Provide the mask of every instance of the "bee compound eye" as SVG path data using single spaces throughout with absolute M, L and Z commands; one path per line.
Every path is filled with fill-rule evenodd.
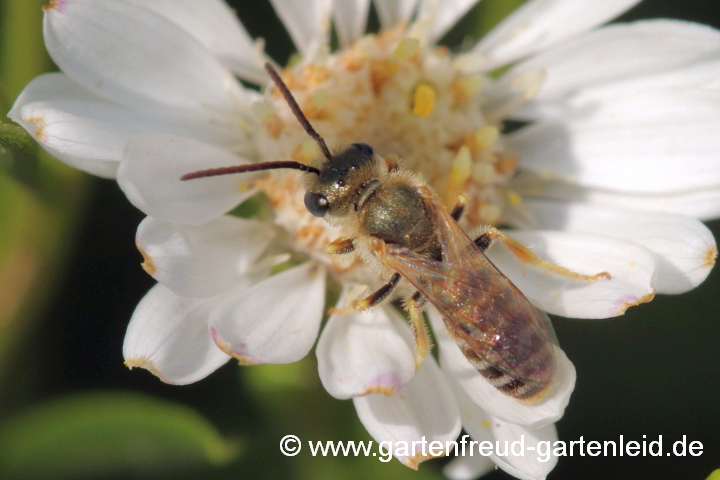
M 369 145 L 364 143 L 353 143 L 352 145 L 360 152 L 364 155 L 367 156 L 371 156 L 375 153 L 374 152 L 373 148 Z
M 324 217 L 329 209 L 329 203 L 327 199 L 324 195 L 310 192 L 306 192 L 304 198 L 304 202 L 306 207 L 311 214 L 317 217 Z

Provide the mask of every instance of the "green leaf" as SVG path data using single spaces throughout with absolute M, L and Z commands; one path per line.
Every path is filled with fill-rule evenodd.
M 526 2 L 526 0 L 485 0 L 478 5 L 474 26 L 472 33 L 475 38 L 480 38 L 490 31 L 491 29 L 503 20 L 516 9 Z
M 94 392 L 69 396 L 26 410 L 0 427 L 0 478 L 95 478 L 101 475 L 129 473 L 140 474 L 175 471 L 192 467 L 226 464 L 234 458 L 238 450 L 236 442 L 226 440 L 199 414 L 187 407 L 135 394 Z
M 24 129 L 17 125 L 6 123 L 2 123 L 0 126 L 0 148 L 9 150 L 12 152 L 20 152 L 34 149 L 35 145 L 36 145 L 33 139 Z
M 229 214 L 240 218 L 254 218 L 262 220 L 267 220 L 271 218 L 272 210 L 268 203 L 268 201 L 264 194 L 260 193 L 251 197 L 233 209 Z

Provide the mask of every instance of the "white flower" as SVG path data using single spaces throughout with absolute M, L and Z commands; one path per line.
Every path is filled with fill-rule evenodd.
M 604 318 L 622 314 L 628 307 L 651 300 L 656 293 L 679 294 L 701 284 L 714 264 L 717 251 L 711 232 L 698 220 L 720 216 L 719 104 L 720 32 L 701 25 L 666 19 L 600 27 L 639 1 L 530 0 L 467 52 L 456 56 L 433 44 L 476 2 L 472 1 L 375 0 L 383 31 L 364 36 L 369 1 L 272 0 L 303 58 L 282 74 L 316 129 L 333 145 L 363 140 L 382 155 L 397 154 L 432 186 L 449 206 L 462 191 L 471 194 L 465 227 L 504 223 L 515 227 L 512 235 L 542 258 L 584 275 L 609 272 L 611 280 L 594 281 L 572 278 L 530 260 L 528 251 L 492 246 L 488 256 L 530 298 L 552 314 L 581 318 Z M 149 215 L 137 231 L 145 269 L 159 282 L 138 305 L 128 328 L 123 351 L 128 365 L 146 368 L 168 383 L 186 384 L 203 378 L 233 357 L 246 364 L 294 362 L 308 354 L 320 330 L 328 273 L 346 284 L 343 305 L 353 284 L 377 285 L 379 281 L 359 261 L 343 262 L 326 254 L 323 247 L 341 233 L 306 212 L 296 172 L 228 176 L 180 182 L 181 175 L 202 169 L 288 158 L 306 162 L 317 152 L 286 106 L 266 85 L 262 41 L 253 41 L 225 4 L 218 0 L 53 0 L 46 10 L 44 30 L 48 51 L 63 73 L 43 74 L 28 85 L 8 114 L 56 158 L 98 176 L 116 178 L 131 202 Z M 542 402 L 530 405 L 505 396 L 483 379 L 449 338 L 434 310 L 430 314 L 439 349 L 440 367 L 431 356 L 416 373 L 408 324 L 391 306 L 380 306 L 367 313 L 330 316 L 316 347 L 322 385 L 336 398 L 353 398 L 361 421 L 376 440 L 453 440 L 462 426 L 476 439 L 555 440 L 554 422 L 561 417 L 576 379 L 572 364 L 558 347 L 558 370 L 553 389 Z M 510 456 L 491 460 L 518 478 L 544 478 L 557 462 Z M 273 221 L 245 220 L 224 214 L 260 190 L 270 199 Z M 459 458 L 447 469 L 451 477 L 483 473 L 487 458 Z M 500 134 L 505 118 L 532 122 L 511 134 Z M 332 53 L 327 47 L 331 20 L 335 25 L 342 48 Z M 424 458 L 412 451 L 398 458 L 414 468 Z M 294 266 L 270 277 L 270 267 L 290 258 Z M 263 87 L 262 93 L 243 87 L 234 75 Z M 506 73 L 494 80 L 488 72 L 507 65 Z

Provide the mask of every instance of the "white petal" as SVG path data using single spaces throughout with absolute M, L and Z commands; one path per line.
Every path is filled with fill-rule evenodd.
M 442 470 L 444 476 L 452 480 L 474 480 L 494 470 L 496 464 L 487 456 L 483 456 L 479 453 L 472 455 L 458 456 L 452 459 Z
M 461 429 L 459 411 L 451 390 L 432 356 L 428 357 L 410 382 L 404 388 L 394 395 L 372 394 L 353 399 L 359 418 L 369 433 L 379 443 L 384 442 L 386 452 L 392 446 L 393 456 L 409 467 L 416 469 L 419 463 L 430 458 L 432 453 L 441 456 L 446 454 L 445 448 L 446 442 L 453 440 L 457 437 Z M 441 442 L 442 452 L 430 452 L 430 444 L 434 441 Z
M 531 429 L 505 422 L 490 415 L 475 404 L 459 385 L 455 382 L 454 391 L 459 403 L 463 427 L 473 440 L 480 442 L 491 442 L 493 448 L 484 452 L 492 454 L 488 457 L 503 470 L 518 478 L 526 480 L 543 480 L 546 476 L 557 464 L 558 458 L 552 455 L 552 443 L 558 440 L 557 432 L 554 423 L 535 429 Z M 481 455 L 484 451 L 475 449 L 472 456 Z M 471 451 L 466 451 L 464 456 L 469 456 Z
M 467 359 L 448 334 L 441 316 L 435 309 L 431 307 L 428 311 L 438 345 L 441 365 L 447 376 L 454 380 L 450 382 L 451 388 L 460 387 L 472 400 L 477 405 L 494 416 L 510 423 L 524 426 L 530 429 L 537 429 L 561 419 L 575 385 L 576 373 L 572 363 L 560 348 L 555 347 L 556 371 L 552 386 L 544 398 L 537 402 L 529 403 L 506 395 L 490 384 Z
M 234 78 L 197 40 L 171 21 L 145 9 L 127 3 L 110 0 L 73 0 L 60 3 L 61 7 L 45 9 L 44 35 L 47 49 L 56 64 L 75 81 L 105 98 L 147 109 L 157 108 L 158 104 L 186 109 L 232 111 L 233 105 L 243 102 L 243 89 Z
M 717 153 L 720 148 L 720 114 L 720 98 L 717 79 L 720 74 L 720 61 L 713 61 L 662 74 L 587 88 L 571 98 L 564 108 L 563 117 L 537 123 L 508 137 L 508 147 L 520 153 L 520 167 L 543 175 L 591 187 L 642 193 L 676 192 L 720 186 L 720 164 Z
M 717 246 L 712 233 L 706 226 L 696 219 L 684 216 L 662 213 L 634 211 L 576 203 L 530 200 L 523 204 L 536 219 L 539 228 L 591 233 L 629 240 L 645 247 L 654 253 L 658 261 L 658 275 L 656 288 L 659 293 L 673 294 L 686 292 L 703 282 L 714 265 Z
M 145 134 L 132 137 L 126 147 L 118 174 L 118 183 L 134 205 L 145 213 L 161 220 L 200 224 L 208 222 L 233 208 L 254 192 L 246 186 L 255 177 L 253 173 L 221 176 L 184 181 L 179 180 L 182 175 L 199 170 L 245 164 L 249 161 L 212 146 L 185 138 L 168 135 Z
M 427 18 L 431 18 L 432 20 L 430 31 L 430 41 L 434 43 L 452 28 L 457 22 L 461 18 L 479 1 L 477 0 L 456 0 L 452 1 L 434 0 L 423 0 L 420 6 L 418 15 L 420 19 Z
M 639 194 L 627 193 L 608 190 L 584 188 L 580 186 L 559 181 L 546 181 L 521 172 L 513 182 L 513 188 L 525 196 L 534 197 L 560 199 L 593 205 L 638 210 L 669 213 L 693 217 L 706 221 L 720 217 L 720 187 L 707 189 L 701 189 L 675 193 Z
M 100 122 L 87 118 L 79 117 L 59 109 L 49 103 L 35 102 L 17 107 L 10 113 L 10 117 L 32 135 L 48 153 L 71 166 L 101 177 L 115 178 L 121 156 L 129 135 L 120 132 Z
M 334 2 L 333 13 L 333 17 L 339 41 L 342 49 L 350 45 L 364 34 L 367 22 L 370 4 L 370 0 L 341 0 Z
M 8 115 L 10 116 L 17 110 L 24 105 L 36 102 L 66 102 L 61 105 L 86 102 L 89 103 L 95 100 L 99 100 L 99 97 L 91 94 L 78 84 L 69 79 L 66 75 L 60 72 L 53 72 L 40 75 L 34 78 L 23 90 L 16 100 L 11 110 Z
M 180 135 L 236 150 L 244 150 L 247 142 L 234 124 L 211 121 L 196 115 L 183 115 L 177 112 L 160 109 L 156 112 L 135 110 L 103 99 L 91 93 L 61 73 L 49 73 L 37 77 L 28 84 L 16 101 L 8 116 L 26 128 L 53 155 L 71 165 L 101 176 L 114 177 L 125 145 L 130 135 L 148 132 Z
M 540 68 L 546 70 L 546 79 L 534 101 L 539 102 L 557 101 L 581 88 L 635 76 L 644 76 L 685 66 L 720 53 L 720 31 L 704 25 L 677 20 L 659 19 L 625 24 L 609 25 L 561 43 L 513 67 L 507 75 L 512 76 Z
M 127 365 L 131 368 L 136 367 L 145 368 L 165 382 L 175 384 L 186 384 L 195 382 L 205 377 L 227 362 L 230 358 L 214 345 L 208 329 L 207 316 L 210 306 L 204 301 L 177 296 L 161 284 L 156 284 L 139 303 L 132 316 L 124 339 L 123 354 Z
M 245 290 L 223 294 L 210 319 L 211 331 L 216 343 L 222 350 L 240 360 L 243 364 L 280 363 L 292 363 L 305 357 L 312 347 L 318 334 L 323 314 L 326 272 L 311 261 L 306 263 L 273 276 Z
M 319 46 L 326 45 L 329 39 L 331 8 L 332 9 L 333 0 L 307 0 L 300 2 L 293 0 L 271 0 L 271 3 L 285 26 L 299 51 L 306 56 L 312 55 Z
M 225 65 L 243 78 L 261 84 L 267 83 L 267 75 L 263 69 L 264 57 L 257 49 L 252 39 L 236 17 L 232 9 L 222 0 L 205 0 L 201 2 L 194 0 L 123 0 L 141 7 L 147 8 L 168 19 L 184 29 L 220 60 Z
M 547 425 L 538 429 L 530 430 L 523 427 L 504 422 L 484 413 L 481 409 L 473 406 L 471 401 L 467 398 L 466 408 L 461 402 L 461 410 L 463 417 L 463 426 L 473 439 L 479 442 L 491 442 L 493 454 L 489 458 L 503 470 L 513 476 L 522 480 L 544 480 L 557 464 L 558 458 L 552 454 L 552 446 L 558 439 L 557 432 L 554 424 Z M 495 452 L 497 448 L 503 455 L 499 455 Z
M 637 4 L 641 0 L 607 0 L 600 2 L 593 0 L 530 0 L 514 12 L 483 38 L 474 49 L 474 52 L 486 56 L 491 68 L 497 67 L 512 62 L 607 22 Z
M 496 419 L 491 419 L 491 427 L 494 438 L 502 444 L 507 443 L 510 448 L 507 456 L 494 455 L 491 457 L 501 469 L 521 480 L 544 480 L 557 463 L 559 457 L 552 455 L 552 446 L 558 439 L 556 428 L 554 424 L 534 430 L 529 430 L 520 426 L 504 423 Z M 524 456 L 513 454 L 513 448 L 517 448 L 515 453 L 524 452 Z
M 391 29 L 401 22 L 408 22 L 414 13 L 417 6 L 418 0 L 374 0 L 375 5 L 381 25 L 382 29 Z
M 154 278 L 177 294 L 186 297 L 207 297 L 218 294 L 240 281 L 240 277 L 244 274 L 272 240 L 274 231 L 269 223 L 242 219 L 229 216 L 221 216 L 202 226 L 187 225 L 161 221 L 147 216 L 139 225 L 136 237 L 137 247 L 143 254 L 145 260 L 144 267 Z
M 321 334 L 316 349 L 319 374 L 324 387 L 334 397 L 342 399 L 373 393 L 393 394 L 401 389 L 408 383 L 415 373 L 415 360 L 412 344 L 412 337 L 406 322 L 396 310 L 390 306 L 380 306 L 369 311 L 345 315 L 331 315 Z M 341 307 L 347 303 L 347 296 L 343 295 L 337 304 Z
M 519 231 L 511 231 L 511 236 L 527 246 L 542 258 L 579 274 L 594 275 L 604 272 L 610 273 L 611 278 L 600 278 L 596 280 L 575 280 L 523 263 L 510 253 L 506 247 L 498 242 L 491 247 L 487 253 L 492 262 L 529 298 L 549 313 L 574 318 L 606 318 L 621 315 L 630 307 L 652 300 L 655 293 L 657 262 L 655 256 L 646 248 L 631 242 L 593 234 L 544 231 Z

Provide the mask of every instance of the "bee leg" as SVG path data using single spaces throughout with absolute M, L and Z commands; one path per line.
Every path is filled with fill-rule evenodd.
M 354 239 L 350 238 L 340 238 L 327 245 L 326 250 L 327 254 L 345 254 L 353 252 L 355 249 Z
M 607 272 L 602 272 L 592 275 L 588 275 L 580 274 L 541 258 L 520 242 L 505 234 L 491 226 L 485 226 L 474 234 L 481 233 L 473 240 L 483 253 L 497 240 L 504 244 L 514 256 L 524 263 L 533 265 L 559 275 L 576 280 L 585 281 L 592 281 L 602 279 L 610 279 L 611 275 Z
M 365 298 L 352 301 L 349 305 L 341 309 L 333 308 L 328 310 L 328 314 L 346 314 L 358 311 L 366 310 L 386 299 L 395 287 L 401 278 L 400 273 L 395 273 L 387 283 Z
M 424 308 L 426 301 L 425 297 L 420 292 L 416 292 L 406 301 L 406 307 L 409 313 L 411 324 L 415 339 L 415 349 L 416 369 L 420 368 L 430 351 L 432 344 L 423 313 Z
M 458 196 L 457 202 L 451 213 L 451 217 L 457 222 L 459 221 L 466 207 L 469 200 L 467 194 L 462 194 Z
M 474 239 L 474 243 L 479 247 L 480 251 L 484 253 L 490 246 L 492 244 L 493 240 L 489 233 L 486 232 L 481 234 Z M 483 230 L 487 228 L 483 227 Z

